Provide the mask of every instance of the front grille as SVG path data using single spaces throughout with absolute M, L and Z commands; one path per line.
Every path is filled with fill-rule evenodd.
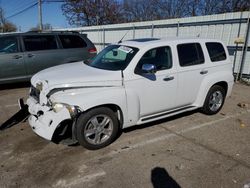
M 40 100 L 40 91 L 33 86 L 31 86 L 30 92 L 30 96 L 31 96 L 36 100 L 39 102 Z

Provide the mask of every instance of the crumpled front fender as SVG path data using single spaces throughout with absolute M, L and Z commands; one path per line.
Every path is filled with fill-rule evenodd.
M 28 119 L 30 125 L 33 131 L 38 135 L 48 140 L 51 140 L 54 133 L 58 125 L 63 121 L 71 118 L 69 111 L 65 108 L 58 112 L 57 113 L 45 106 L 43 106 L 38 103 L 32 98 L 30 97 L 27 101 L 27 103 L 29 107 L 28 109 L 31 115 Z

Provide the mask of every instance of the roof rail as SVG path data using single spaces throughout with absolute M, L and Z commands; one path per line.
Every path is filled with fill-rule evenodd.
M 33 31 L 28 31 L 25 33 L 75 33 L 79 34 L 79 32 L 77 31 L 67 31 L 69 30 L 63 31 L 48 31 L 50 30 L 45 31 L 35 30 L 31 30 Z

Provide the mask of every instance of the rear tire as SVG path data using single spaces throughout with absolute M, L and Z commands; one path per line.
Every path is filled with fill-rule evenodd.
M 218 85 L 215 85 L 211 87 L 207 95 L 203 106 L 202 109 L 201 109 L 204 114 L 211 115 L 218 113 L 221 109 L 223 105 L 225 100 L 226 92 L 224 88 Z
M 119 127 L 118 129 L 119 123 L 117 117 L 114 113 L 110 108 L 102 107 L 98 108 L 96 108 L 89 111 L 79 116 L 79 117 L 76 123 L 76 137 L 79 143 L 84 147 L 91 150 L 94 150 L 102 148 L 112 143 L 115 139 L 118 133 Z

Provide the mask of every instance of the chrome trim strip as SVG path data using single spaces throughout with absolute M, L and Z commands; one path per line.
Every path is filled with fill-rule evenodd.
M 183 107 L 178 109 L 165 112 L 166 113 L 156 115 L 149 117 L 144 118 L 141 120 L 142 122 L 145 121 L 157 118 L 163 116 L 170 114 L 175 113 L 179 111 L 180 111 L 191 108 L 196 107 L 194 106 L 185 106 L 187 107 Z

